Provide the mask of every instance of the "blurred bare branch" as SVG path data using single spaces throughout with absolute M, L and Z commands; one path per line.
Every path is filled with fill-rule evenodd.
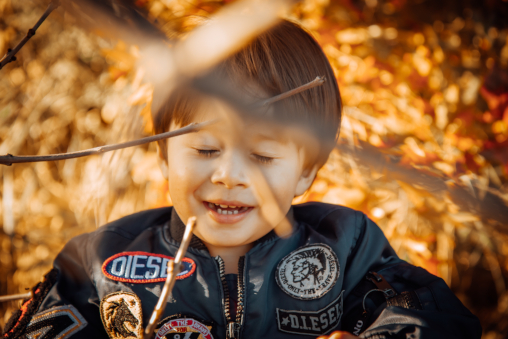
M 97 147 L 90 149 L 72 152 L 57 154 L 34 156 L 16 156 L 9 154 L 4 156 L 0 156 L 0 164 L 10 166 L 14 163 L 21 163 L 64 160 L 104 153 L 112 151 L 141 145 L 197 131 L 218 121 L 212 120 L 200 123 L 194 123 L 174 131 L 167 132 L 127 142 L 104 146 Z M 314 80 L 301 86 L 265 100 L 255 105 L 257 107 L 262 106 L 266 106 L 273 103 L 314 87 L 322 85 L 325 81 L 324 77 L 318 77 Z M 249 109 L 248 103 L 243 103 L 243 109 Z
M 149 321 L 144 332 L 144 339 L 151 339 L 154 335 L 154 330 L 164 311 L 169 299 L 177 277 L 181 270 L 182 259 L 184 258 L 191 240 L 196 223 L 197 218 L 193 216 L 188 219 L 182 240 L 174 259 L 168 262 L 167 277 L 159 298 L 155 306 Z
M 7 64 L 16 60 L 15 56 L 18 52 L 26 43 L 31 37 L 35 35 L 36 31 L 39 27 L 44 21 L 59 5 L 60 0 L 52 0 L 45 11 L 41 17 L 34 26 L 30 29 L 28 31 L 24 38 L 12 49 L 8 49 L 7 54 L 0 61 L 0 70 Z
M 246 0 L 233 3 L 220 11 L 202 26 L 197 28 L 183 40 L 176 42 L 170 42 L 152 25 L 146 20 L 141 19 L 134 6 L 123 3 L 119 6 L 109 6 L 97 1 L 87 0 L 75 0 L 61 4 L 64 8 L 76 18 L 79 24 L 90 30 L 104 34 L 115 39 L 119 39 L 138 46 L 140 50 L 139 66 L 145 71 L 145 80 L 155 86 L 155 93 L 152 104 L 152 111 L 157 111 L 164 100 L 175 87 L 184 84 L 194 77 L 203 73 L 231 54 L 238 50 L 257 35 L 277 23 L 295 1 L 291 0 Z
M 185 83 L 191 79 L 204 73 L 225 58 L 238 50 L 256 36 L 277 23 L 283 14 L 287 12 L 295 0 L 245 0 L 233 3 L 220 11 L 215 15 L 204 25 L 196 29 L 187 37 L 178 43 L 169 51 L 165 45 L 155 44 L 142 51 L 141 66 L 147 73 L 147 80 L 155 86 L 156 90 L 152 107 L 152 111 L 157 111 L 164 100 L 177 84 Z
M 376 148 L 366 143 L 362 143 L 361 146 L 352 148 L 351 146 L 343 144 L 338 145 L 337 148 L 341 153 L 349 154 L 358 161 L 359 164 L 366 165 L 376 169 L 376 171 L 392 179 L 399 180 L 414 186 L 423 191 L 438 195 L 447 192 L 455 203 L 463 210 L 466 210 L 479 215 L 483 218 L 498 221 L 500 230 L 508 235 L 508 205 L 505 199 L 502 198 L 500 193 L 492 189 L 485 192 L 483 199 L 478 198 L 464 187 L 451 180 L 436 176 L 432 176 L 417 169 L 398 164 L 396 159 L 390 157 L 384 154 Z M 476 191 L 481 189 L 475 186 Z
M 321 86 L 326 80 L 327 79 L 323 76 L 317 76 L 314 80 L 308 83 L 291 90 L 280 94 L 278 95 L 263 101 L 258 105 L 261 106 L 267 106 L 274 103 L 275 102 L 282 100 L 291 96 L 312 88 L 319 86 Z
M 108 152 L 135 146 L 141 145 L 155 141 L 166 139 L 185 134 L 195 132 L 216 122 L 216 120 L 206 121 L 207 122 L 189 124 L 189 125 L 173 131 L 162 133 L 147 137 L 123 143 L 97 147 L 90 149 L 79 151 L 59 154 L 35 156 L 16 156 L 10 155 L 0 156 L 0 164 L 9 166 L 15 163 L 37 162 L 46 161 L 53 161 L 70 159 Z
M 137 6 L 134 1 L 111 0 L 68 0 L 61 2 L 61 6 L 72 16 L 78 25 L 88 30 L 114 40 L 121 40 L 131 44 L 139 46 L 142 49 L 148 45 L 168 42 L 167 37 L 151 22 L 147 19 L 145 14 L 141 12 L 141 8 Z
M 32 292 L 28 292 L 26 293 L 10 295 L 0 296 L 0 303 L 10 301 L 23 299 L 30 298 L 34 297 Z

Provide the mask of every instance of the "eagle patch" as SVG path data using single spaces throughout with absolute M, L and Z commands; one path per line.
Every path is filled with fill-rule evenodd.
M 277 267 L 276 274 L 276 281 L 280 288 L 287 294 L 294 298 L 302 300 L 309 300 L 321 298 L 332 289 L 338 279 L 340 270 L 338 258 L 331 248 L 327 245 L 319 243 L 303 246 L 292 252 L 281 260 Z
M 152 283 L 165 281 L 167 277 L 167 269 L 168 261 L 175 258 L 165 255 L 138 251 L 136 252 L 122 252 L 114 255 L 105 260 L 102 266 L 102 271 L 105 276 L 112 280 L 123 282 L 136 283 Z M 196 266 L 195 262 L 189 258 L 182 258 L 182 269 L 175 279 L 179 280 L 190 276 L 195 272 Z
M 111 339 L 139 339 L 143 338 L 142 311 L 141 302 L 137 295 L 127 292 L 116 292 L 106 296 L 101 300 L 100 309 L 101 318 L 106 331 Z

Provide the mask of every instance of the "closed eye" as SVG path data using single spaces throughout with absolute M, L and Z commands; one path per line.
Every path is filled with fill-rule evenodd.
M 267 164 L 271 164 L 269 163 L 273 162 L 274 158 L 263 156 L 255 154 L 252 155 L 257 159 L 255 160 L 259 161 L 260 163 Z
M 195 150 L 199 153 L 197 154 L 203 155 L 207 157 L 211 157 L 214 154 L 218 152 L 218 150 L 199 149 L 197 149 Z

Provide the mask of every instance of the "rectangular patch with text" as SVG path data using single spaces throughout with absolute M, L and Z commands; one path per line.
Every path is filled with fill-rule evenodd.
M 285 310 L 276 308 L 277 315 L 278 329 L 283 332 L 296 334 L 317 336 L 329 333 L 331 330 L 335 329 L 340 322 L 343 311 L 343 295 L 344 291 L 342 291 L 338 298 L 322 309 L 317 311 Z

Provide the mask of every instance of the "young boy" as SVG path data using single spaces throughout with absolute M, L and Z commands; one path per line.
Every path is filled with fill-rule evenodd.
M 316 203 L 291 206 L 292 199 L 306 191 L 335 143 L 340 123 L 341 103 L 333 72 L 321 49 L 311 36 L 294 23 L 284 21 L 261 36 L 216 68 L 215 72 L 224 81 L 241 90 L 247 100 L 254 103 L 298 87 L 320 76 L 326 76 L 325 83 L 248 114 L 240 112 L 216 99 L 200 99 L 183 92 L 174 92 L 153 118 L 156 133 L 179 128 L 191 123 L 217 119 L 215 123 L 197 132 L 180 136 L 159 143 L 162 170 L 169 183 L 169 192 L 174 206 L 134 214 L 71 240 L 55 260 L 54 268 L 34 290 L 34 297 L 26 301 L 6 327 L 4 338 L 140 338 L 161 292 L 168 260 L 175 256 L 183 235 L 184 223 L 191 216 L 197 216 L 196 229 L 164 314 L 157 327 L 156 338 L 188 339 L 239 338 L 243 339 L 316 337 L 336 332 L 332 337 L 393 338 L 481 338 L 481 328 L 478 321 L 457 299 L 442 280 L 399 259 L 378 227 L 363 214 L 345 207 Z

